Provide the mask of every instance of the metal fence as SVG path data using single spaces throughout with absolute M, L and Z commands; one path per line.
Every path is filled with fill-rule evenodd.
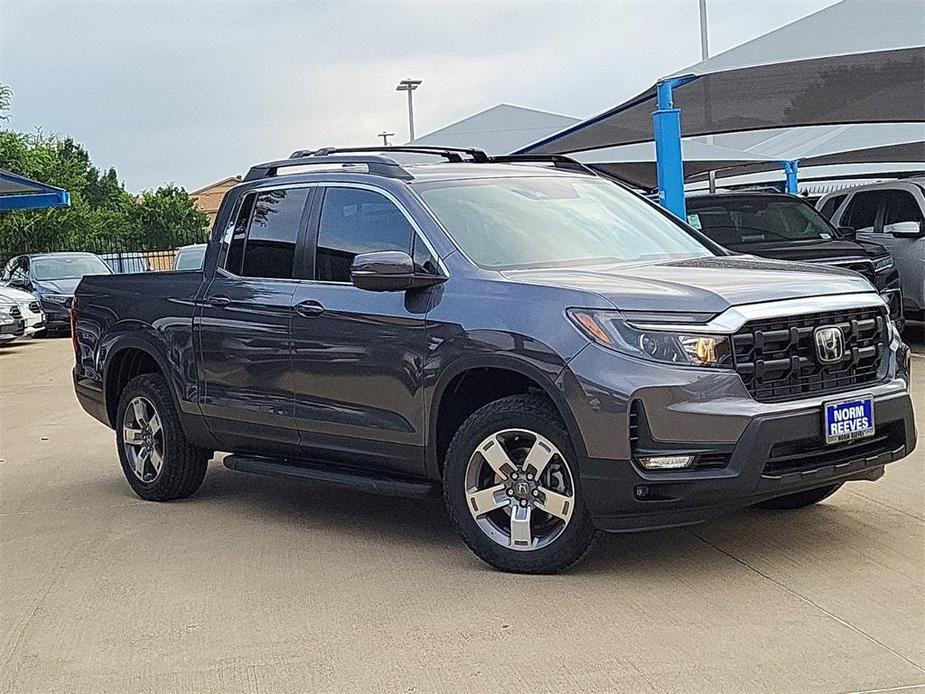
M 172 270 L 176 253 L 180 247 L 207 242 L 208 232 L 204 231 L 200 234 L 192 234 L 176 235 L 159 243 L 134 243 L 119 239 L 108 239 L 103 237 L 59 238 L 44 242 L 29 241 L 25 243 L 7 244 L 0 245 L 0 269 L 13 257 L 25 254 L 60 252 L 89 252 L 100 256 L 115 273 L 124 273 Z

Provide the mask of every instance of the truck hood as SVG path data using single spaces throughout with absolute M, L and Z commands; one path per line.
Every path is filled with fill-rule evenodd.
M 725 256 L 653 263 L 620 263 L 504 271 L 504 276 L 511 280 L 586 291 L 607 298 L 617 309 L 639 311 L 674 311 L 718 314 L 731 306 L 760 302 L 828 295 L 875 291 L 867 280 L 853 272 L 832 267 L 767 260 L 744 256 Z
M 66 278 L 68 279 L 48 280 L 38 280 L 34 282 L 34 286 L 38 291 L 46 293 L 66 295 L 73 295 L 82 278 Z
M 741 244 L 731 244 L 727 246 L 730 250 L 778 260 L 823 262 L 838 259 L 854 259 L 863 260 L 880 257 L 888 253 L 884 247 L 875 243 L 868 243 L 839 239 L 825 240 L 821 239 L 807 242 L 773 242 Z

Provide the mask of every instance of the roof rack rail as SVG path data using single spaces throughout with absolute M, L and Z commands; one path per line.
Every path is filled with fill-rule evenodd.
M 399 146 L 375 147 L 358 147 L 346 148 L 328 147 L 315 150 L 296 150 L 289 158 L 320 157 L 326 157 L 337 154 L 362 153 L 375 153 L 386 154 L 392 152 L 426 154 L 441 156 L 450 162 L 460 163 L 466 161 L 462 155 L 468 155 L 470 161 L 482 163 L 487 162 L 490 158 L 483 150 L 476 148 L 466 148 L 431 146 L 403 145 Z
M 513 154 L 507 155 L 492 156 L 488 159 L 492 163 L 551 163 L 555 168 L 559 168 L 565 170 L 576 171 L 593 175 L 600 175 L 594 169 L 568 156 L 555 154 Z
M 275 176 L 279 174 L 279 170 L 288 167 L 304 166 L 315 164 L 365 165 L 369 173 L 386 177 L 409 180 L 414 177 L 391 157 L 371 155 L 316 155 L 312 153 L 290 158 L 268 162 L 251 167 L 243 181 L 251 181 Z

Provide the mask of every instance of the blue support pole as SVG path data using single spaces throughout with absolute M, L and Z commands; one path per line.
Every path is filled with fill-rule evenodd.
M 798 160 L 784 161 L 784 168 L 786 176 L 786 193 L 797 195 L 798 191 Z
M 666 209 L 682 220 L 686 220 L 686 207 L 684 195 L 684 182 L 683 161 L 681 145 L 681 110 L 673 107 L 673 89 L 696 78 L 692 76 L 659 81 L 656 86 L 657 94 L 657 110 L 653 112 L 653 131 L 655 140 L 659 203 Z

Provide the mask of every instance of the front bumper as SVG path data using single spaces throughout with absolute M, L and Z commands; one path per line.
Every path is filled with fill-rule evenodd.
M 825 485 L 859 479 L 873 480 L 882 475 L 884 465 L 904 457 L 914 449 L 916 438 L 912 404 L 909 395 L 904 392 L 875 399 L 876 435 L 870 439 L 832 446 L 824 445 L 821 409 L 815 406 L 796 411 L 754 417 L 728 455 L 728 463 L 719 469 L 649 472 L 630 461 L 586 459 L 581 462 L 581 478 L 583 494 L 597 526 L 608 531 L 629 531 L 691 524 L 771 498 Z
M 908 348 L 894 338 L 879 381 L 842 392 L 777 402 L 755 401 L 736 372 L 673 367 L 632 359 L 592 344 L 570 361 L 559 380 L 572 414 L 583 496 L 597 526 L 607 531 L 629 531 L 692 524 L 773 497 L 853 479 L 877 479 L 887 463 L 906 457 L 915 448 L 916 432 L 911 398 Z M 854 395 L 873 395 L 876 436 L 851 443 L 826 446 L 823 432 L 823 402 L 848 399 Z M 687 454 L 695 451 L 702 455 L 691 469 L 646 471 L 635 460 L 644 455 Z M 639 434 L 639 412 L 645 426 Z

